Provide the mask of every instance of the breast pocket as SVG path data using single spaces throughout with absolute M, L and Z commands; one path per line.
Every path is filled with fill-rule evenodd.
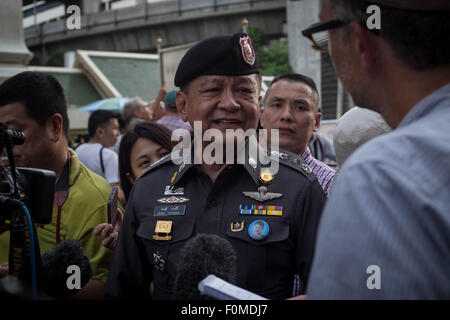
M 155 289 L 161 290 L 167 294 L 172 290 L 177 270 L 181 257 L 181 250 L 184 246 L 186 241 L 193 235 L 195 226 L 195 219 L 189 218 L 175 218 L 171 217 L 171 219 L 167 218 L 155 219 L 151 218 L 142 223 L 137 230 L 137 235 L 143 240 L 148 258 L 153 266 L 153 276 Z M 164 232 L 168 230 L 170 223 L 170 232 Z
M 293 268 L 294 258 L 294 248 L 293 243 L 289 240 L 290 228 L 289 220 L 281 217 L 257 216 L 244 217 L 240 216 L 228 220 L 227 233 L 229 240 L 233 243 L 238 255 L 238 282 L 253 290 L 261 292 L 269 290 L 278 284 L 282 275 L 288 273 Z M 257 220 L 262 220 L 269 226 L 269 230 L 266 236 L 262 231 L 262 236 L 258 236 L 258 231 L 255 226 Z M 243 223 L 243 227 L 238 224 Z

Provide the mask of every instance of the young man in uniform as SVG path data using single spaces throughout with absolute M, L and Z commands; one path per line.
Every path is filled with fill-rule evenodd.
M 227 164 L 216 161 L 210 164 L 206 161 L 184 161 L 177 165 L 168 156 L 155 164 L 137 180 L 131 193 L 107 283 L 106 298 L 123 298 L 144 297 L 149 295 L 149 283 L 153 281 L 154 289 L 153 299 L 170 299 L 173 295 L 173 287 L 182 251 L 186 241 L 198 233 L 216 234 L 230 241 L 237 254 L 237 285 L 271 299 L 285 299 L 292 295 L 294 273 L 299 273 L 302 280 L 306 283 L 312 258 L 317 227 L 325 199 L 325 195 L 310 168 L 301 160 L 279 159 L 267 151 L 256 158 L 246 158 L 244 163 Z M 195 132 L 194 122 L 200 121 L 202 132 L 214 132 L 224 135 L 228 129 L 255 130 L 258 122 L 261 80 L 255 55 L 249 35 L 240 33 L 229 36 L 217 36 L 201 41 L 189 50 L 180 62 L 175 78 L 175 85 L 180 87 L 176 100 L 179 113 L 184 121 L 189 121 Z M 264 225 L 264 232 L 259 236 L 254 233 L 252 223 L 258 220 Z M 266 157 L 279 165 L 278 172 L 264 166 Z M 201 154 L 205 154 L 210 143 L 197 141 Z M 242 149 L 236 149 L 236 155 L 250 148 L 250 137 Z M 188 154 L 188 160 L 199 160 L 197 150 Z M 236 142 L 225 137 L 223 145 Z

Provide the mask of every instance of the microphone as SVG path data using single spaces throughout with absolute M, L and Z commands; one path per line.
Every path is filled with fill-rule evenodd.
M 211 274 L 204 279 L 198 284 L 198 288 L 201 293 L 212 297 L 216 299 L 223 300 L 268 300 L 268 299 L 236 286 L 229 283 Z
M 67 298 L 76 293 L 87 284 L 92 275 L 92 270 L 89 260 L 78 241 L 74 240 L 64 240 L 53 248 L 45 252 L 42 256 L 42 269 L 40 285 L 39 287 L 50 296 L 54 298 L 61 299 Z M 79 288 L 73 286 L 69 286 L 69 277 L 75 276 L 74 281 L 79 283 Z
M 219 236 L 211 234 L 198 234 L 191 239 L 188 240 L 181 254 L 181 262 L 178 268 L 174 286 L 174 299 L 179 300 L 211 300 L 210 297 L 201 294 L 198 288 L 198 283 L 211 274 L 213 274 L 230 283 L 234 284 L 236 280 L 236 264 L 237 256 L 230 242 Z

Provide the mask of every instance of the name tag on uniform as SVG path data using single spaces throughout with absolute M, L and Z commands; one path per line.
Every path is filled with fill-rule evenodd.
M 153 216 L 159 217 L 166 216 L 181 216 L 185 215 L 185 213 L 186 205 L 171 205 L 169 206 L 157 206 L 154 208 L 154 212 Z

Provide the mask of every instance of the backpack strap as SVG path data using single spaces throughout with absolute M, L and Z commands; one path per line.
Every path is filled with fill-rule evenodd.
M 100 160 L 101 168 L 104 176 L 105 172 L 103 160 L 103 157 L 102 152 L 104 148 L 103 145 L 100 150 Z

